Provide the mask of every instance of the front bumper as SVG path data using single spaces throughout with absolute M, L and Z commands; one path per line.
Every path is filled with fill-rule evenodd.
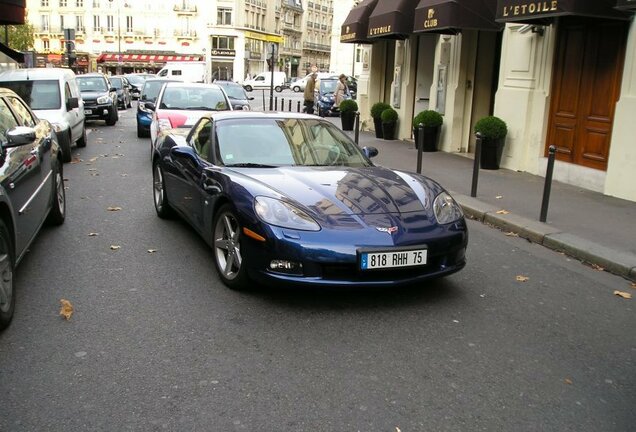
M 301 233 L 302 240 L 288 237 L 298 235 L 283 229 L 273 229 L 271 239 L 265 243 L 246 238 L 242 244 L 242 253 L 246 260 L 250 277 L 265 284 L 300 286 L 386 287 L 412 284 L 449 275 L 462 269 L 466 263 L 465 254 L 468 236 L 465 222 L 461 221 L 448 227 L 442 227 L 437 230 L 438 235 L 421 242 L 413 243 L 407 246 L 420 245 L 428 250 L 427 264 L 423 266 L 376 270 L 359 270 L 357 250 L 362 247 L 369 247 L 369 244 L 355 246 L 355 239 L 351 236 L 339 234 L 342 240 L 336 244 L 327 244 L 320 233 Z M 302 274 L 293 275 L 270 270 L 269 265 L 272 260 L 287 260 L 302 264 Z M 385 240 L 384 244 L 374 244 L 371 246 L 391 249 L 408 245 L 394 245 Z
M 112 104 L 107 104 L 87 105 L 85 102 L 84 112 L 85 110 L 85 119 L 100 119 L 104 120 L 108 118 L 110 111 L 113 107 Z

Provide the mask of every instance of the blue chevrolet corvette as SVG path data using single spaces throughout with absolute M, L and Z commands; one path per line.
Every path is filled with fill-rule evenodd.
M 165 218 L 176 212 L 193 226 L 211 247 L 219 276 L 228 287 L 237 289 L 244 288 L 253 280 L 271 284 L 364 286 L 389 286 L 413 283 L 454 273 L 464 267 L 468 233 L 461 208 L 441 186 L 425 176 L 376 166 L 369 159 L 378 153 L 373 147 L 360 148 L 345 134 L 329 122 L 312 115 L 285 113 L 235 112 L 205 115 L 190 129 L 172 129 L 159 136 L 153 156 L 153 189 L 155 209 L 159 217 Z

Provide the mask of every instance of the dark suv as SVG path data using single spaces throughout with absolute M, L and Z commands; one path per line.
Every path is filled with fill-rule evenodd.
M 106 124 L 112 126 L 118 121 L 118 103 L 117 92 L 106 75 L 99 73 L 91 73 L 77 76 L 77 80 L 81 95 L 84 102 L 85 118 L 90 119 L 105 120 Z

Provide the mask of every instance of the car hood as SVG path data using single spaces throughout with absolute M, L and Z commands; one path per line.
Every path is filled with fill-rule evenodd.
M 437 183 L 421 175 L 377 167 L 351 168 L 345 167 L 281 167 L 273 169 L 233 168 L 231 169 L 247 176 L 276 193 L 280 194 L 279 198 L 295 201 L 321 219 L 327 217 L 351 215 L 372 215 L 423 212 L 430 213 L 435 196 L 443 190 Z
M 109 95 L 109 93 L 105 91 L 85 91 L 80 93 L 83 100 L 95 100 L 100 97 Z
M 186 127 L 191 127 L 203 116 L 211 113 L 213 111 L 183 110 L 174 110 L 162 109 L 155 112 L 158 119 L 169 119 L 171 124 L 171 128 Z

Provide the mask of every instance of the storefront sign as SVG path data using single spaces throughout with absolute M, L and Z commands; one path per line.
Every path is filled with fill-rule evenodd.
M 351 30 L 350 26 L 346 26 L 343 33 L 341 34 L 340 39 L 341 43 L 346 41 L 355 39 L 356 35 L 356 32 L 351 32 Z
M 236 51 L 235 50 L 223 49 L 212 49 L 210 52 L 211 57 L 212 56 L 227 57 L 235 57 L 236 53 Z
M 282 36 L 270 35 L 259 33 L 246 31 L 245 33 L 245 37 L 251 39 L 257 40 L 282 44 L 284 40 Z
M 513 2 L 521 4 L 505 4 L 508 3 L 514 3 L 512 2 L 499 2 L 499 6 L 501 9 L 498 15 L 504 18 L 521 17 L 528 17 L 530 16 L 557 12 L 559 7 L 559 0 L 549 0 L 547 1 L 535 1 Z
M 427 18 L 424 22 L 424 28 L 427 29 L 434 28 L 438 26 L 438 21 L 436 17 L 435 19 L 435 9 L 433 8 L 428 8 Z
M 390 34 L 392 30 L 391 29 L 391 25 L 385 25 L 387 26 L 382 26 L 373 28 L 369 28 L 368 36 L 375 36 L 387 34 Z

